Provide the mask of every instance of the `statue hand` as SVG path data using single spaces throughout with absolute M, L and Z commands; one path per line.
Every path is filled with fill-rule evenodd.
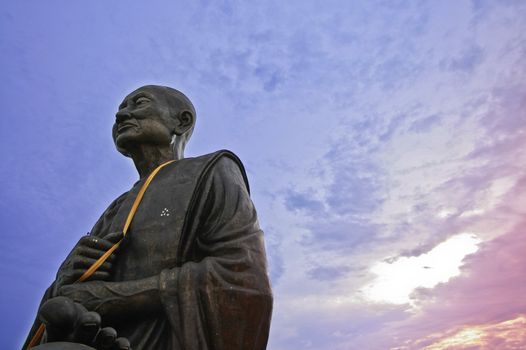
M 110 350 L 130 349 L 130 342 L 125 338 L 118 338 L 116 330 L 110 327 L 101 328 L 101 317 L 98 313 L 88 311 L 81 305 L 65 297 L 57 297 L 49 300 L 43 304 L 39 311 L 39 318 L 46 326 L 46 343 L 60 342 L 64 341 L 78 343 L 93 347 L 98 350 Z
M 58 295 L 68 298 L 81 305 L 91 311 L 99 311 L 101 306 L 107 301 L 104 297 L 104 286 L 102 281 L 92 281 L 88 282 L 85 282 L 62 286 L 58 291 Z
M 62 286 L 72 284 L 99 258 L 112 246 L 120 240 L 123 236 L 122 232 L 114 232 L 103 238 L 92 236 L 85 236 L 81 238 L 58 270 L 55 286 L 56 291 Z M 115 253 L 108 258 L 90 278 L 92 280 L 109 280 L 112 264 L 115 258 Z

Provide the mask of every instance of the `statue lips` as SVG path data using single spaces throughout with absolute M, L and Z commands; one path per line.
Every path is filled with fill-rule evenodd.
M 134 127 L 134 128 L 138 128 L 138 125 L 135 123 L 128 121 L 120 123 L 119 122 L 117 129 L 117 133 L 119 133 L 119 134 L 123 132 L 127 129 Z

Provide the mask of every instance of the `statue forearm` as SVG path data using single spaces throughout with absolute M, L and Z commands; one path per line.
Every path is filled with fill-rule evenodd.
M 98 312 L 106 321 L 118 317 L 122 317 L 131 316 L 139 314 L 146 314 L 155 313 L 161 310 L 162 306 L 159 293 L 159 276 L 153 276 L 148 278 L 138 280 L 119 282 L 110 282 L 96 281 L 86 282 L 65 286 L 60 289 L 59 294 L 68 297 L 77 302 L 82 304 L 89 310 Z

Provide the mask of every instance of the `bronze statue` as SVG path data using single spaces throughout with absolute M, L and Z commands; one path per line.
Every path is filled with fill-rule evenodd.
M 263 237 L 249 193 L 249 188 L 243 165 L 232 152 L 221 151 L 195 158 L 184 158 L 184 149 L 193 131 L 196 115 L 193 105 L 187 97 L 175 89 L 159 86 L 144 86 L 129 94 L 120 105 L 113 128 L 113 138 L 118 151 L 134 160 L 140 179 L 130 190 L 117 198 L 102 215 L 89 234 L 81 238 L 59 269 L 56 280 L 45 293 L 38 317 L 28 337 L 25 348 L 42 321 L 48 328 L 38 349 L 52 349 L 53 340 L 60 349 L 68 349 L 72 342 L 98 349 L 224 349 L 265 349 L 270 325 L 272 297 L 267 271 Z M 145 191 L 127 234 L 123 239 L 124 224 L 136 197 L 149 174 L 160 165 L 175 159 L 159 171 Z M 86 282 L 74 283 L 105 251 L 122 239 L 120 245 Z M 75 306 L 75 326 L 68 326 L 60 312 L 71 301 Z

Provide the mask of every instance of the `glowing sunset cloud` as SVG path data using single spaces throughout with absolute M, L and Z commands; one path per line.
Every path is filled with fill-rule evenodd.
M 526 263 L 526 244 L 525 233 L 526 222 L 522 221 L 509 232 L 489 242 L 479 244 L 479 251 L 465 258 L 461 276 L 439 285 L 430 290 L 418 290 L 413 296 L 419 310 L 405 321 L 395 322 L 389 328 L 395 331 L 390 336 L 395 340 L 384 348 L 400 349 L 442 349 L 513 350 L 526 349 L 526 301 L 524 297 L 524 282 L 526 278 L 526 271 L 524 267 Z
M 409 303 L 411 293 L 418 288 L 432 288 L 440 283 L 446 282 L 451 278 L 459 275 L 464 257 L 477 251 L 480 240 L 475 234 L 460 234 L 451 237 L 438 245 L 427 253 L 411 257 L 402 257 L 393 262 L 382 262 L 372 267 L 372 272 L 376 274 L 378 278 L 363 289 L 367 298 L 373 301 L 397 304 Z
M 522 315 L 513 319 L 493 324 L 488 324 L 468 326 L 443 334 L 433 334 L 424 339 L 417 341 L 413 346 L 397 348 L 391 350 L 417 349 L 428 350 L 487 350 L 512 349 L 521 350 L 525 348 L 526 340 L 526 316 Z

